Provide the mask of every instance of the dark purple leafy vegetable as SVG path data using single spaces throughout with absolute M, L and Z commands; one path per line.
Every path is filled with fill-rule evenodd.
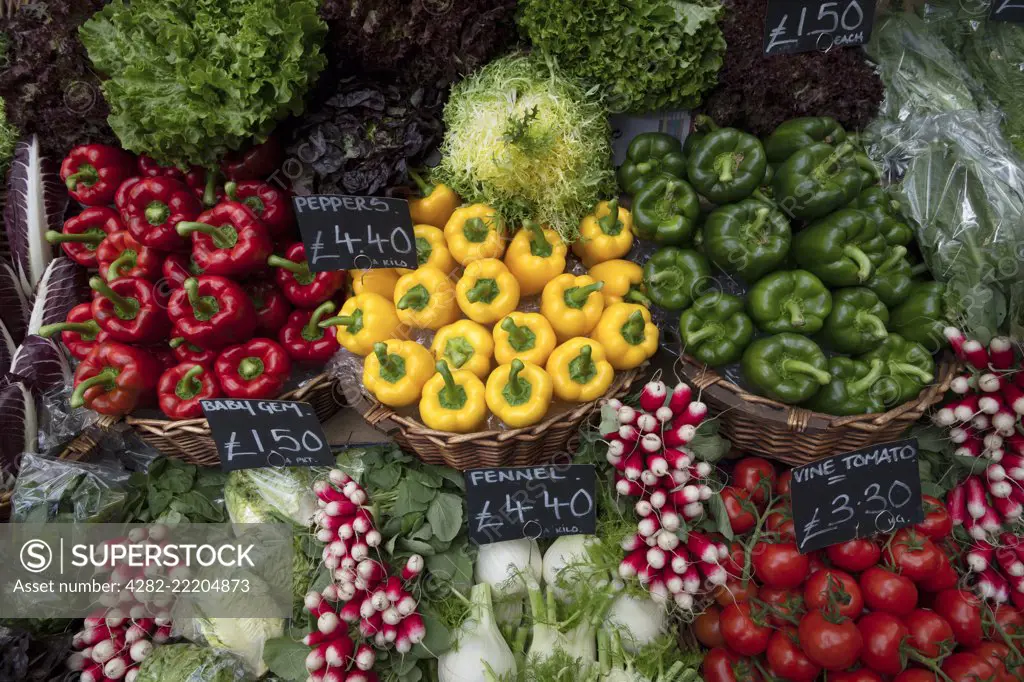
M 70 385 L 73 377 L 68 359 L 63 350 L 53 340 L 30 334 L 14 354 L 10 367 L 10 372 L 24 382 L 39 395 L 53 388 Z
M 52 260 L 46 269 L 35 290 L 31 313 L 27 329 L 27 334 L 35 334 L 43 326 L 65 321 L 70 309 L 85 298 L 87 287 L 85 270 L 66 257 L 59 257 Z
M 9 374 L 0 379 L 0 415 L 4 415 L 0 422 L 0 468 L 10 473 L 16 473 L 21 454 L 28 449 L 34 451 L 36 442 L 37 426 L 35 399 L 26 383 Z
M 13 356 L 17 349 L 17 345 L 2 319 L 0 319 L 0 373 L 7 370 L 10 367 Z
M 3 322 L 14 343 L 18 345 L 24 337 L 30 313 L 30 306 L 19 277 L 13 265 L 6 261 L 0 261 L 0 318 Z

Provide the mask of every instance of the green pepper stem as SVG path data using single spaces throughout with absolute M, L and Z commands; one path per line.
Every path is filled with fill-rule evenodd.
M 349 327 L 355 324 L 355 316 L 351 315 L 345 316 L 336 316 L 319 322 L 319 327 L 323 329 L 333 326 L 340 326 Z
M 150 225 L 157 226 L 164 224 L 170 216 L 170 209 L 166 204 L 157 201 L 149 204 L 146 208 L 144 212 L 146 220 Z
M 916 265 L 911 268 L 911 276 L 916 277 L 928 273 L 928 269 L 927 264 L 922 262 Z
M 232 201 L 237 201 L 237 183 L 234 181 L 229 181 L 224 184 L 225 196 Z
M 678 269 L 673 268 L 661 270 L 652 273 L 647 279 L 653 284 L 657 284 L 668 279 L 678 281 L 680 277 Z
M 112 303 L 119 314 L 126 317 L 132 314 L 137 309 L 137 303 L 132 299 L 123 296 L 115 292 L 107 283 L 97 276 L 93 276 L 89 281 L 89 286 L 100 295 L 107 299 Z
M 712 118 L 704 114 L 700 114 L 693 118 L 692 127 L 694 131 L 703 130 L 711 131 L 712 132 L 719 128 Z
M 112 281 L 120 276 L 120 269 L 127 265 L 129 270 L 136 263 L 137 255 L 133 250 L 126 249 L 115 259 L 108 265 L 107 277 L 108 281 Z
M 486 303 L 492 302 L 498 295 L 500 291 L 496 281 L 491 278 L 479 278 L 474 286 L 467 291 L 466 296 L 467 300 L 473 303 L 481 302 Z
M 588 344 L 581 347 L 578 355 L 576 359 L 580 361 L 579 368 L 579 374 L 584 375 L 589 375 L 593 373 L 595 369 L 592 357 L 592 347 Z
M 78 383 L 75 388 L 70 399 L 70 405 L 76 408 L 84 406 L 85 402 L 84 397 L 85 392 L 94 386 L 103 385 L 108 392 L 114 388 L 114 383 L 119 373 L 118 369 L 111 367 L 107 367 L 95 375 L 85 379 Z
M 517 358 L 512 361 L 508 377 L 507 390 L 518 399 L 524 396 L 529 387 L 528 383 L 519 376 L 520 372 L 526 367 L 523 361 Z
M 801 327 L 806 324 L 806 320 L 804 316 L 802 308 L 798 302 L 794 300 L 787 300 L 783 305 L 784 309 L 789 313 L 792 326 L 797 327 Z
M 462 230 L 465 237 L 469 242 L 476 243 L 480 243 L 485 241 L 489 231 L 487 225 L 484 220 L 478 217 L 468 218 L 463 224 Z
M 891 249 L 890 255 L 879 265 L 875 269 L 876 272 L 881 273 L 887 272 L 898 264 L 903 259 L 907 252 L 906 248 L 902 246 L 896 246 Z
M 885 324 L 878 316 L 864 311 L 861 311 L 856 314 L 855 321 L 858 326 L 867 327 L 874 338 L 879 339 L 887 338 L 888 334 Z
M 641 310 L 634 310 L 627 319 L 620 329 L 620 335 L 631 345 L 638 345 L 644 341 L 645 337 L 644 330 L 645 332 L 646 321 Z
M 388 353 L 386 344 L 382 342 L 376 342 L 373 347 L 373 351 L 381 367 L 388 369 L 392 368 L 393 363 L 391 359 L 392 356 Z
M 529 341 L 527 334 L 528 328 L 526 325 L 521 326 L 516 324 L 512 317 L 506 317 L 501 324 L 501 329 L 507 333 L 509 337 L 509 344 L 514 348 L 521 347 Z
M 412 308 L 415 310 L 422 310 L 429 303 L 430 293 L 424 285 L 417 285 L 408 290 L 399 300 L 396 306 L 397 309 L 402 310 Z
M 196 365 L 188 370 L 179 381 L 176 386 L 176 394 L 181 398 L 186 400 L 194 397 L 202 388 L 202 382 L 198 378 L 204 371 L 202 365 Z
M 264 362 L 258 357 L 251 356 L 242 359 L 239 363 L 237 373 L 243 378 L 247 380 L 251 380 L 260 376 L 264 371 Z
M 725 183 L 730 182 L 734 179 L 734 174 L 736 163 L 735 154 L 729 153 L 724 159 L 719 161 L 718 166 L 719 175 L 718 178 L 719 182 Z
M 601 290 L 604 286 L 604 281 L 597 281 L 588 285 L 580 287 L 580 286 L 570 288 L 565 290 L 564 297 L 565 301 L 569 307 L 578 309 L 583 307 L 591 294 Z
M 66 243 L 78 243 L 97 244 L 103 241 L 108 234 L 101 232 L 66 233 L 49 230 L 45 234 L 45 238 L 47 242 L 51 244 Z
M 782 362 L 782 368 L 786 371 L 809 375 L 821 385 L 826 385 L 831 382 L 831 377 L 830 373 L 820 369 L 805 361 L 791 359 L 787 359 Z
M 849 382 L 848 387 L 848 393 L 857 396 L 867 392 L 882 376 L 884 369 L 884 365 L 880 359 L 876 358 L 871 360 L 869 372 L 861 379 Z
M 636 303 L 647 307 L 651 307 L 652 303 L 648 297 L 641 291 L 635 288 L 631 288 L 623 297 L 623 300 L 626 301 Z
M 81 183 L 91 186 L 98 180 L 98 174 L 95 168 L 90 164 L 81 164 L 75 173 L 69 175 L 65 181 L 67 189 L 71 191 L 75 190 L 78 184 Z
M 888 203 L 891 212 L 899 212 L 901 207 L 901 203 L 897 200 L 891 199 Z
M 197 318 L 203 317 L 207 320 L 219 311 L 219 306 L 210 303 L 210 298 L 215 301 L 214 297 L 204 297 L 199 295 L 199 284 L 197 279 L 190 277 L 183 282 L 183 288 L 186 292 L 189 302 L 194 311 Z
M 768 219 L 771 209 L 767 207 L 763 207 L 756 210 L 754 220 L 750 225 L 750 232 L 757 233 L 761 231 Z
M 298 275 L 308 275 L 310 272 L 307 261 L 297 262 L 282 257 L 275 254 L 268 257 L 267 264 L 272 267 L 280 267 Z
M 685 336 L 686 345 L 696 345 L 708 338 L 718 335 L 721 331 L 710 325 L 706 325 L 695 331 Z
M 427 197 L 434 191 L 435 187 L 426 182 L 426 180 L 416 171 L 410 168 L 408 169 L 408 173 L 420 191 L 423 197 Z
M 58 333 L 67 332 L 78 333 L 83 336 L 93 336 L 99 333 L 100 329 L 99 325 L 93 320 L 89 320 L 84 322 L 72 322 L 56 323 L 40 327 L 37 331 L 37 335 L 48 338 Z
M 447 402 L 456 404 L 459 400 L 459 387 L 456 383 L 447 362 L 442 359 L 436 363 L 435 367 L 437 371 L 443 378 L 445 385 L 441 390 L 442 396 L 447 398 Z
M 524 224 L 524 228 L 531 232 L 530 243 L 531 251 L 532 255 L 543 258 L 550 257 L 553 251 L 552 246 L 546 237 L 540 225 L 536 221 L 528 220 Z
M 212 207 L 217 203 L 216 194 L 216 182 L 218 171 L 208 169 L 206 172 L 206 183 L 202 200 L 205 207 Z
M 617 236 L 624 229 L 624 225 L 619 218 L 619 206 L 617 198 L 614 198 L 607 203 L 608 213 L 597 221 L 602 232 L 610 236 Z
M 219 227 L 199 222 L 182 221 L 177 224 L 175 229 L 180 236 L 185 237 L 190 235 L 194 232 L 200 232 L 211 236 L 215 246 L 219 249 L 225 249 L 233 247 L 237 242 L 237 230 L 231 226 L 221 226 Z
M 821 181 L 823 176 L 827 176 L 832 174 L 831 168 L 854 149 L 853 145 L 848 142 L 845 142 L 834 150 L 824 162 L 818 166 L 814 168 L 812 172 L 817 180 Z
M 324 316 L 335 312 L 336 307 L 332 301 L 326 301 L 318 306 L 313 312 L 308 322 L 303 331 L 303 336 L 308 340 L 312 340 L 317 339 L 323 336 L 322 328 L 320 325 L 321 320 Z
M 935 378 L 932 374 L 921 368 L 909 363 L 891 362 L 889 366 L 891 373 L 901 373 L 913 376 L 926 384 L 931 382 Z
M 849 244 L 843 247 L 843 255 L 852 260 L 858 265 L 858 279 L 862 282 L 867 280 L 870 276 L 872 272 L 872 264 L 869 258 L 859 247 Z
M 177 348 L 182 345 L 186 343 L 186 339 L 183 337 L 174 337 L 169 340 L 169 346 L 173 349 Z

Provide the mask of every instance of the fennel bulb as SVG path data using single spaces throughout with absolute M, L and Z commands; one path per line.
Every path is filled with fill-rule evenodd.
M 486 583 L 492 588 L 496 597 L 503 600 L 509 597 L 525 595 L 526 591 L 527 581 L 539 582 L 542 575 L 542 557 L 536 541 L 531 539 L 522 539 L 488 544 L 480 547 L 474 570 L 475 583 Z
M 470 594 L 471 610 L 469 618 L 464 622 L 457 636 L 455 647 L 438 658 L 438 682 L 488 682 L 484 664 L 488 665 L 497 678 L 510 673 L 513 678 L 517 671 L 515 657 L 499 631 L 494 617 L 490 584 L 480 583 L 473 587 Z
M 634 597 L 624 593 L 618 596 L 612 604 L 607 616 L 607 623 L 620 633 L 623 648 L 630 653 L 636 653 L 645 646 L 651 643 L 666 630 L 666 612 L 664 607 L 649 599 Z
M 558 537 L 543 555 L 542 576 L 545 584 L 554 588 L 559 599 L 565 598 L 566 588 L 579 580 L 580 576 L 575 575 L 574 564 L 580 564 L 589 560 L 587 546 L 596 541 L 596 537 L 589 535 L 573 535 Z

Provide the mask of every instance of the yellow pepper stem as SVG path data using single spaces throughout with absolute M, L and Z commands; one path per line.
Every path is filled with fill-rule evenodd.
M 635 310 L 623 325 L 620 331 L 623 338 L 631 345 L 638 345 L 644 342 L 646 322 L 640 310 Z
M 362 311 L 358 309 L 351 314 L 346 316 L 336 316 L 319 322 L 319 328 L 324 329 L 333 326 L 341 326 L 345 327 L 349 334 L 356 334 L 362 327 Z
M 599 291 L 604 287 L 604 281 L 598 281 L 591 284 L 580 287 L 571 287 L 565 290 L 564 299 L 567 306 L 571 308 L 578 309 L 583 307 L 592 293 Z
M 373 347 L 373 351 L 377 358 L 380 366 L 379 375 L 382 379 L 390 383 L 395 383 L 404 377 L 406 373 L 405 368 L 405 362 L 401 355 L 394 353 L 389 354 L 385 343 L 381 342 L 376 342 Z
M 608 214 L 597 221 L 599 226 L 604 233 L 610 236 L 617 236 L 622 232 L 624 225 L 618 216 L 618 211 L 619 207 L 617 199 L 613 199 L 607 204 Z
M 537 257 L 546 258 L 551 256 L 553 252 L 552 246 L 545 236 L 542 227 L 535 221 L 529 220 L 524 223 L 524 228 L 531 232 L 530 245 L 532 255 Z
M 508 334 L 508 344 L 517 352 L 524 352 L 533 348 L 536 341 L 536 334 L 525 325 L 520 326 L 516 324 L 512 317 L 506 317 L 501 324 L 501 329 Z
M 526 367 L 522 360 L 517 358 L 512 361 L 509 374 L 508 380 L 502 392 L 504 398 L 510 406 L 516 406 L 524 404 L 529 400 L 532 393 L 532 386 L 528 381 L 519 376 L 520 372 Z
M 435 366 L 437 371 L 443 377 L 445 386 L 438 393 L 439 402 L 444 409 L 458 410 L 463 408 L 467 400 L 467 395 L 465 389 L 456 383 L 448 365 L 444 360 L 439 360 Z
M 401 310 L 403 310 L 411 308 L 418 311 L 423 309 L 428 305 L 430 298 L 430 292 L 424 285 L 418 284 L 410 289 L 400 298 L 396 307 Z
M 466 294 L 467 300 L 473 303 L 481 302 L 487 304 L 491 303 L 499 295 L 500 290 L 495 279 L 491 278 L 479 278 L 476 283 Z
M 589 383 L 597 373 L 597 369 L 592 357 L 592 347 L 588 344 L 581 347 L 578 356 L 570 361 L 568 368 L 570 378 L 575 382 L 582 385 Z

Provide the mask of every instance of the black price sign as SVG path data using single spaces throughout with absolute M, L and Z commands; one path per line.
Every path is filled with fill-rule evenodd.
M 764 55 L 771 55 L 818 51 L 826 51 L 833 48 L 866 44 L 870 38 L 875 11 L 875 0 L 840 0 L 834 1 L 812 0 L 769 0 L 765 18 Z
M 353 269 L 392 268 L 417 268 L 417 260 L 414 231 L 406 200 L 391 198 L 330 195 L 293 196 L 293 205 L 305 248 L 305 254 L 311 270 L 317 272 Z
M 999 21 L 1020 22 L 1024 22 L 1024 0 L 993 0 L 991 7 L 990 19 Z
M 545 538 L 579 534 L 593 534 L 596 528 L 595 471 L 593 465 L 553 465 L 528 467 L 476 469 L 465 472 L 470 539 L 479 545 L 525 538 Z
M 240 469 L 285 466 L 333 466 L 334 459 L 321 425 L 312 407 L 307 403 L 291 401 L 240 399 L 201 400 L 202 406 L 220 457 L 222 470 L 229 471 Z
M 918 465 L 918 445 L 915 438 L 877 445 L 830 457 L 792 470 L 792 508 L 798 548 L 803 553 L 856 538 L 885 533 L 924 521 Z

